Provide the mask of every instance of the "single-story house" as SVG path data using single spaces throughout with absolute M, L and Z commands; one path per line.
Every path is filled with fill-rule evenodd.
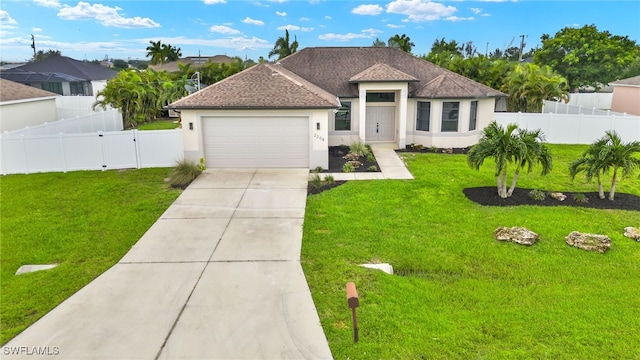
M 117 75 L 117 71 L 102 66 L 91 62 L 84 61 L 80 61 L 67 57 L 59 55 L 53 55 L 41 61 L 31 62 L 24 65 L 0 72 L 0 77 L 9 80 L 66 96 L 94 96 L 106 86 L 107 81 Z
M 46 122 L 52 122 L 57 120 L 56 97 L 60 96 L 54 93 L 3 79 L 0 79 L 0 132 L 11 131 L 42 124 Z
M 497 99 L 505 97 L 503 93 L 397 49 L 386 47 L 320 47 L 306 48 L 287 57 L 275 64 L 267 63 L 254 66 L 173 103 L 168 107 L 180 112 L 184 137 L 185 157 L 193 159 L 204 158 L 208 167 L 328 167 L 328 147 L 355 142 L 392 144 L 400 149 L 412 143 L 430 147 L 465 147 L 475 144 L 480 138 L 482 129 L 492 121 Z
M 611 83 L 613 90 L 611 106 L 611 110 L 615 112 L 627 113 L 627 114 L 640 116 L 640 75 L 637 76 L 617 81 Z

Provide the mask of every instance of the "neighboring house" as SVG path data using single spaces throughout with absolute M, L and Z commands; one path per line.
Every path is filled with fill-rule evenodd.
M 112 70 L 95 63 L 75 60 L 61 55 L 55 55 L 47 58 L 41 61 L 33 62 L 11 69 L 0 72 L 0 77 L 9 80 L 66 96 L 94 96 L 106 86 L 107 81 L 117 75 L 117 71 Z
M 503 98 L 505 94 L 396 49 L 385 47 L 375 48 L 340 47 L 336 48 L 306 48 L 273 64 L 260 64 L 243 71 L 173 103 L 169 107 L 180 111 L 183 125 L 185 156 L 194 160 L 204 156 L 208 167 L 328 167 L 328 147 L 360 141 L 367 143 L 389 143 L 400 149 L 412 143 L 430 147 L 465 147 L 475 144 L 480 138 L 482 129 L 492 121 L 497 98 Z
M 158 71 L 176 72 L 180 70 L 178 63 L 179 64 L 187 65 L 190 64 L 192 69 L 196 69 L 204 65 L 209 62 L 214 63 L 230 63 L 233 59 L 225 55 L 216 55 L 214 56 L 192 56 L 179 59 L 179 60 L 166 63 L 153 65 L 149 65 L 149 68 Z
M 613 87 L 613 92 L 611 106 L 611 111 L 625 113 L 640 116 L 640 75 L 610 83 Z
M 7 80 L 0 79 L 0 132 L 11 131 L 21 129 L 27 126 L 33 126 L 57 120 L 56 97 L 60 96 L 54 93 L 32 87 Z

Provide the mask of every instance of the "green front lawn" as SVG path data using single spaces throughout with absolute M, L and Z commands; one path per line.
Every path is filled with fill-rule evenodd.
M 0 341 L 2 345 L 117 262 L 158 218 L 179 195 L 181 191 L 171 189 L 164 181 L 171 170 L 164 168 L 122 171 L 92 171 L 4 176 L 0 178 L 0 239 L 1 243 L 0 314 L 2 324 Z M 17 276 L 13 275 L 21 265 L 60 263 L 56 269 Z
M 335 359 L 528 359 L 638 359 L 640 352 L 640 244 L 621 235 L 625 226 L 640 226 L 640 212 L 556 207 L 483 207 L 468 200 L 461 191 L 466 187 L 495 186 L 492 164 L 488 163 L 478 172 L 468 168 L 465 155 L 420 154 L 406 155 L 409 168 L 416 180 L 354 181 L 308 198 L 304 227 L 302 263 L 322 323 Z M 579 156 L 586 147 L 551 145 L 555 169 L 545 178 L 536 173 L 522 175 L 517 187 L 570 192 L 597 192 L 596 185 L 579 178 L 572 182 L 568 175 L 567 165 Z M 567 246 L 563 237 L 575 230 L 609 235 L 614 243 L 607 254 L 592 253 Z M 540 241 L 531 247 L 495 241 L 492 235 L 497 226 L 524 226 L 540 234 Z M 358 312 L 360 342 L 353 345 L 350 310 L 346 302 L 345 283 L 355 281 L 360 297 Z M 401 276 L 361 268 L 356 265 L 370 262 L 390 262 Z M 618 192 L 640 195 L 640 183 L 636 177 L 621 181 Z
M 137 130 L 168 130 L 175 129 L 179 127 L 178 119 L 161 119 L 163 120 L 158 120 L 139 125 Z

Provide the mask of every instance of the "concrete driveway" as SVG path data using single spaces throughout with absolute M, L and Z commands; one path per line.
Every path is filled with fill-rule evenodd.
M 68 299 L 4 346 L 1 353 L 5 359 L 21 358 L 34 359 L 34 351 L 48 351 L 56 359 L 328 359 L 332 357 L 300 264 L 300 255 L 308 173 L 307 169 L 209 169 L 186 189 L 120 262 Z M 8 350 L 18 354 L 8 356 Z

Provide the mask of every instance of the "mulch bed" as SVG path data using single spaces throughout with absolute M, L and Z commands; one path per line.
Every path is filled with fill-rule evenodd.
M 330 146 L 329 149 L 329 170 L 324 172 L 333 173 L 342 173 L 343 165 L 348 161 L 342 158 L 349 153 L 349 146 Z M 357 168 L 356 167 L 354 172 L 372 172 L 368 169 L 372 166 L 376 166 L 377 170 L 376 172 L 380 172 L 380 169 L 378 165 L 377 161 L 372 162 L 368 161 L 366 157 L 362 157 L 358 160 L 364 164 Z
M 547 196 L 544 200 L 534 200 L 529 197 L 529 192 L 533 189 L 520 188 L 516 188 L 510 197 L 503 199 L 498 196 L 496 187 L 476 187 L 474 188 L 464 188 L 463 192 L 469 200 L 485 206 L 515 206 L 522 205 L 545 206 L 563 206 L 589 208 L 640 211 L 640 196 L 622 193 L 616 193 L 614 202 L 607 199 L 600 199 L 597 192 L 586 192 L 582 193 L 589 200 L 586 203 L 578 202 L 573 198 L 575 193 L 563 192 L 568 197 L 563 201 L 559 201 Z M 608 197 L 608 192 L 605 192 L 605 196 Z
M 459 148 L 438 148 L 424 147 L 413 145 L 407 145 L 405 149 L 397 149 L 396 152 L 401 153 L 430 153 L 453 154 L 467 154 L 470 148 L 471 147 Z
M 312 195 L 318 194 L 324 191 L 332 189 L 341 185 L 347 182 L 348 181 L 335 181 L 334 183 L 321 186 L 322 187 L 315 187 L 309 183 L 308 185 L 307 192 L 307 196 Z

